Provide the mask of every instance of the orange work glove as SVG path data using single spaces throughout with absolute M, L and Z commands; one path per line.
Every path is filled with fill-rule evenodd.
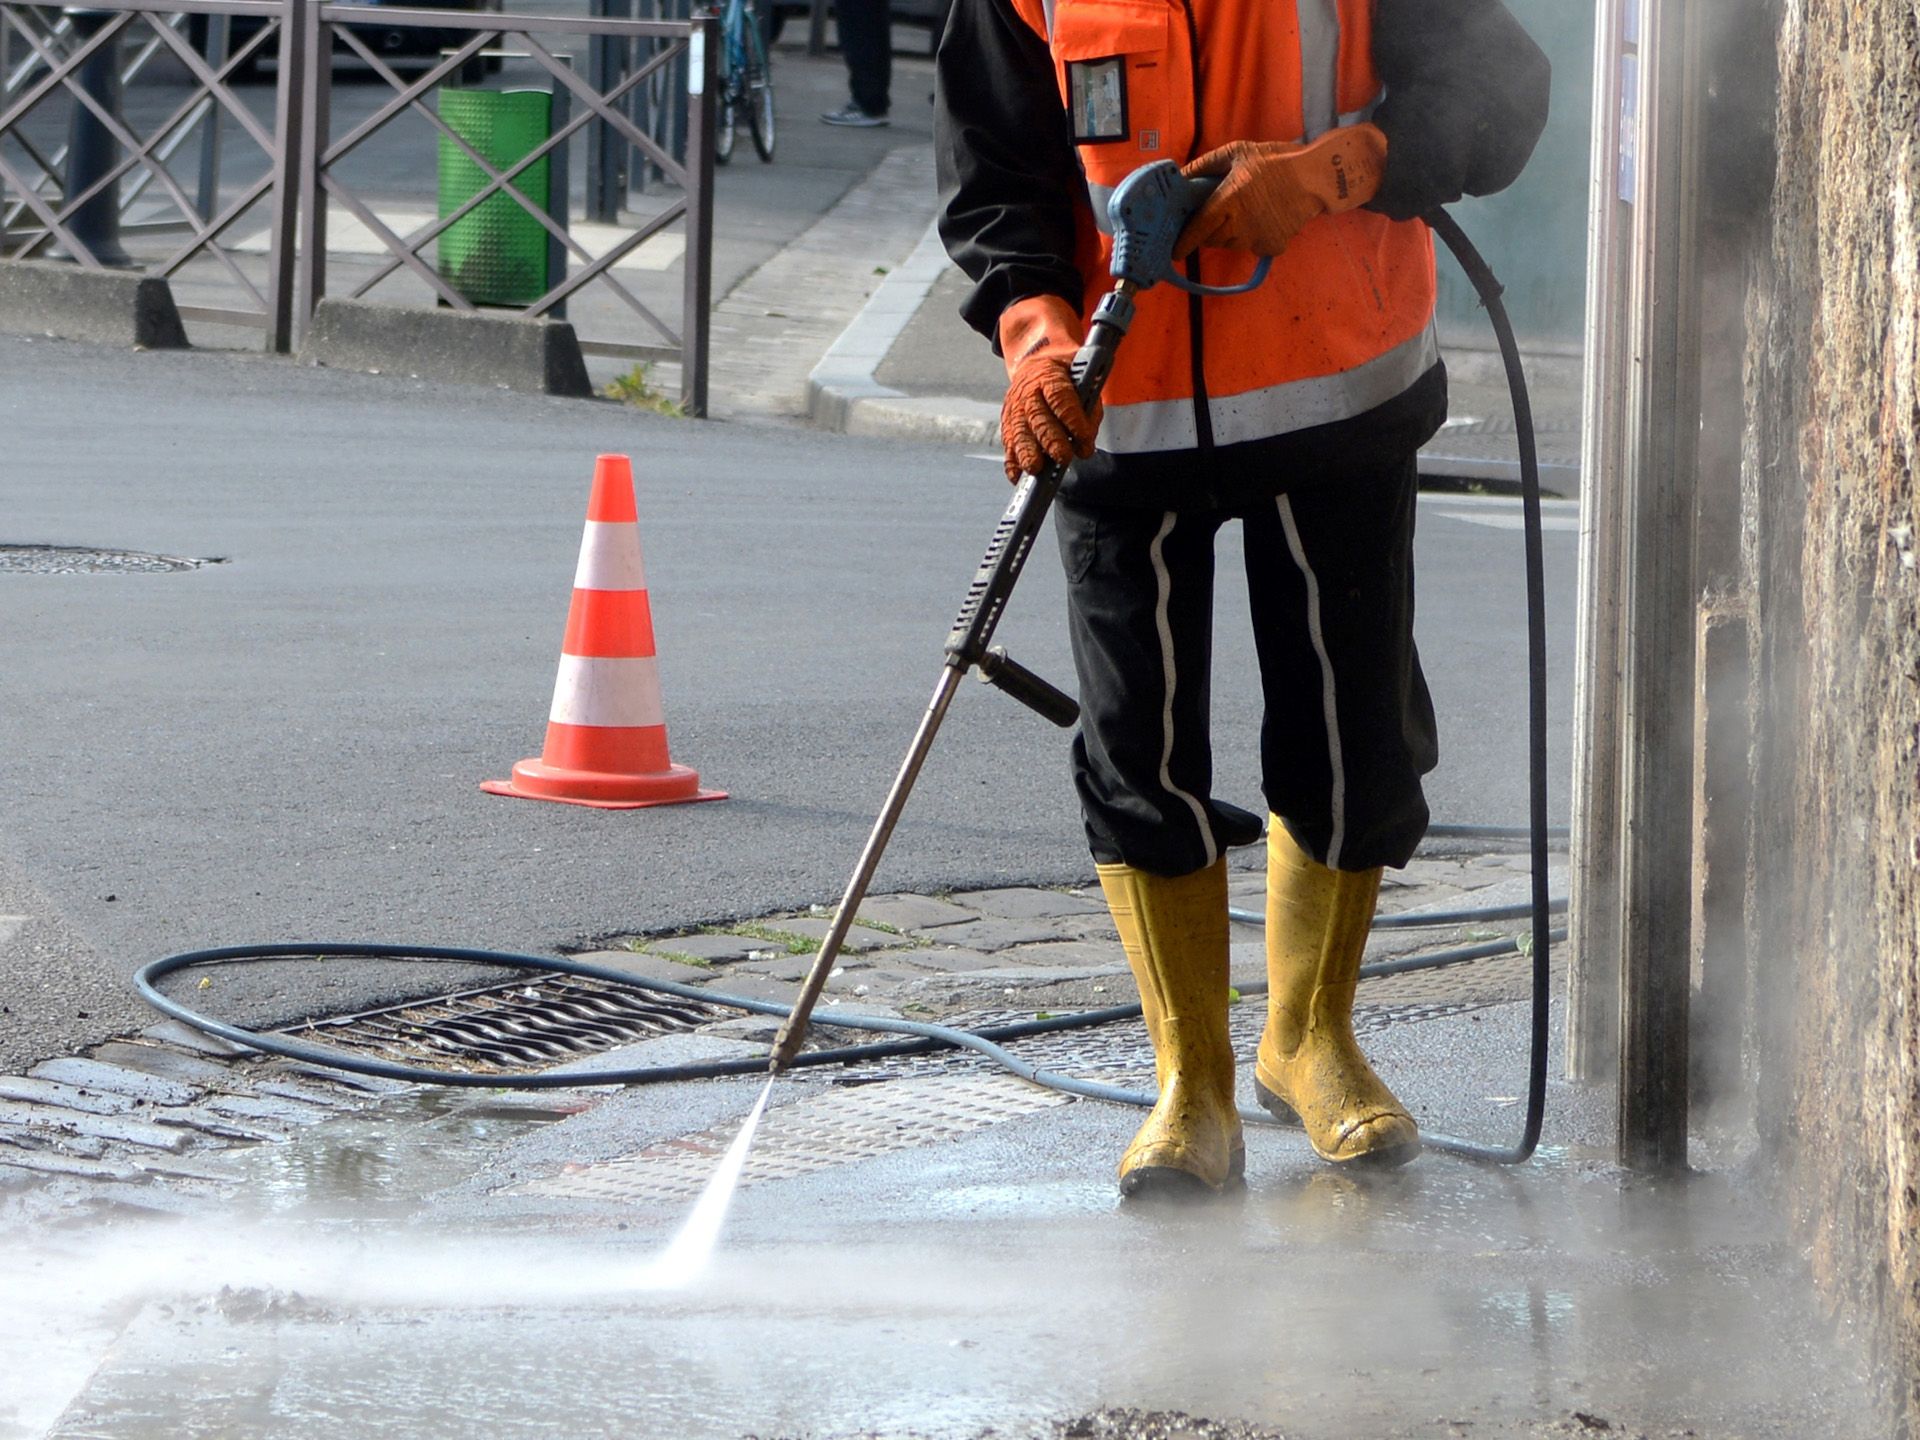
M 997 332 L 1010 379 L 1000 418 L 1008 480 L 1016 482 L 1023 473 L 1037 473 L 1049 457 L 1063 464 L 1092 456 L 1101 410 L 1097 403 L 1090 414 L 1082 405 L 1073 384 L 1069 366 L 1083 339 L 1081 319 L 1072 305 L 1056 295 L 1036 295 L 1013 302 L 1001 313 Z
M 1314 216 L 1357 208 L 1370 200 L 1379 188 L 1387 146 L 1385 135 L 1371 123 L 1335 128 L 1306 146 L 1283 142 L 1236 141 L 1202 155 L 1183 168 L 1188 176 L 1219 175 L 1225 179 L 1185 226 L 1174 247 L 1173 258 L 1179 261 L 1201 246 L 1234 249 L 1269 256 L 1278 256 Z

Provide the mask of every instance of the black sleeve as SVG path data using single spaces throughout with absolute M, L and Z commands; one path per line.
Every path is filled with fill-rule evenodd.
M 1468 194 L 1485 195 L 1505 188 L 1520 174 L 1548 118 L 1549 61 L 1500 0 L 1377 0 L 1373 34 L 1373 62 L 1387 93 L 1373 119 L 1389 140 L 1382 186 L 1369 207 L 1400 221 Z
M 937 53 L 934 134 L 940 206 L 939 232 L 950 256 L 975 285 L 960 307 L 966 323 L 993 340 L 1000 312 L 1012 301 L 1035 294 L 1057 294 L 1079 307 L 1084 285 L 1075 265 L 1075 207 L 1088 204 L 1047 46 L 1004 0 L 955 0 Z

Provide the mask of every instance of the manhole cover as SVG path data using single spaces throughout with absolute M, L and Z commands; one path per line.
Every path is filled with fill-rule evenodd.
M 68 546 L 0 544 L 0 573 L 56 575 L 65 574 L 144 574 L 189 571 L 220 563 L 219 559 L 172 556 L 135 551 Z
M 547 977 L 512 982 L 414 1003 L 300 1024 L 277 1032 L 289 1038 L 314 1041 L 347 1052 L 428 1068 L 510 1072 L 536 1068 L 668 1034 L 685 1032 L 733 1015 L 734 1011 L 700 1002 L 655 997 L 635 989 L 584 977 Z
M 742 1185 L 801 1176 L 848 1163 L 953 1139 L 998 1123 L 1071 1102 L 1071 1098 L 1003 1074 L 929 1077 L 833 1090 L 768 1110 L 742 1173 Z M 713 1174 L 714 1163 L 738 1133 L 738 1120 L 704 1131 L 659 1142 L 631 1155 L 581 1167 L 516 1187 L 512 1193 L 633 1202 L 676 1202 L 697 1197 Z

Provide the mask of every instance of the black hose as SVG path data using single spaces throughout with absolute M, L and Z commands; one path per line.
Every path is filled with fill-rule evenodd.
M 1370 928 L 1373 932 L 1463 925 L 1529 917 L 1534 913 L 1532 901 L 1504 905 L 1445 911 L 1427 911 L 1376 916 Z M 1258 926 L 1265 924 L 1262 913 L 1237 907 L 1229 907 L 1228 916 L 1231 921 Z M 1549 901 L 1549 914 L 1564 914 L 1569 904 L 1565 897 L 1556 897 Z
M 1449 247 L 1488 312 L 1501 352 L 1512 401 L 1521 475 L 1528 631 L 1528 779 L 1532 906 L 1532 1002 L 1528 1086 L 1521 1138 L 1515 1147 L 1504 1149 L 1428 1136 L 1428 1142 L 1465 1157 L 1500 1164 L 1524 1163 L 1535 1151 L 1543 1125 L 1550 1035 L 1550 908 L 1548 863 L 1546 637 L 1539 473 L 1530 398 L 1511 324 L 1501 299 L 1502 287 L 1478 251 L 1451 216 L 1437 207 L 1423 218 Z
M 143 965 L 133 978 L 137 990 L 150 1005 L 194 1028 L 249 1049 L 308 1064 L 397 1081 L 453 1087 L 528 1090 L 652 1084 L 765 1075 L 767 1059 L 756 1057 L 657 1066 L 512 1074 L 435 1069 L 375 1059 L 215 1020 L 160 992 L 157 982 L 181 970 L 224 964 L 337 957 L 443 961 L 597 979 L 630 988 L 784 1019 L 788 1006 L 674 982 L 639 977 L 625 971 L 558 957 L 465 948 L 350 942 L 317 942 L 218 947 L 166 957 Z M 958 1049 L 979 1053 L 1020 1077 L 1064 1093 L 1147 1108 L 1157 1096 L 1043 1069 L 1007 1051 L 999 1042 L 1140 1018 L 1141 1006 L 1134 1004 L 968 1030 L 931 1023 L 858 1013 L 818 1012 L 812 1023 L 837 1029 L 898 1034 L 913 1038 L 801 1052 L 787 1068 L 839 1065 Z M 1362 978 L 1446 966 L 1513 952 L 1517 944 L 1508 939 L 1363 966 Z M 1275 1127 L 1280 1124 L 1264 1111 L 1245 1108 L 1240 1113 L 1248 1122 Z M 1443 1136 L 1426 1136 L 1427 1143 L 1446 1151 L 1466 1144 Z M 1265 994 L 1265 984 L 1241 987 L 1246 997 Z
M 1427 1148 L 1497 1165 L 1524 1163 L 1536 1149 L 1543 1124 L 1549 1037 L 1550 945 L 1567 932 L 1552 930 L 1549 916 L 1566 905 L 1549 897 L 1547 851 L 1547 825 L 1545 616 L 1539 482 L 1530 401 L 1499 283 L 1466 236 L 1443 210 L 1424 217 L 1451 249 L 1488 310 L 1501 350 L 1512 395 L 1521 469 L 1527 592 L 1529 707 L 1529 827 L 1434 825 L 1428 832 L 1436 836 L 1530 839 L 1532 893 L 1530 905 L 1382 918 L 1375 928 L 1399 928 L 1531 915 L 1531 1006 L 1529 1077 L 1521 1139 L 1509 1149 L 1440 1134 L 1422 1132 Z M 155 1008 L 198 1030 L 246 1048 L 343 1071 L 415 1083 L 474 1088 L 535 1090 L 600 1085 L 636 1085 L 766 1074 L 764 1057 L 659 1066 L 521 1075 L 434 1070 L 362 1057 L 218 1021 L 162 994 L 156 983 L 179 970 L 215 964 L 336 956 L 439 960 L 598 979 L 642 990 L 785 1019 L 789 1007 L 556 957 L 452 947 L 325 942 L 212 948 L 165 957 L 142 966 L 133 976 L 137 991 Z M 982 1055 L 1021 1077 L 1064 1093 L 1147 1108 L 1158 1097 L 1042 1069 L 1007 1051 L 997 1042 L 1138 1018 L 1141 1007 L 1133 1005 L 983 1028 L 977 1031 L 882 1016 L 816 1013 L 812 1023 L 833 1028 L 900 1035 L 912 1038 L 800 1053 L 792 1066 L 835 1065 L 960 1047 Z M 1362 966 L 1362 977 L 1407 973 L 1508 953 L 1519 947 L 1507 939 Z M 1241 1110 L 1252 1124 L 1277 1124 L 1263 1110 Z M 1237 911 L 1234 917 L 1259 922 L 1253 912 Z M 1249 985 L 1242 994 L 1262 994 L 1264 985 Z
M 181 970 L 224 964 L 336 957 L 444 961 L 597 979 L 636 989 L 782 1019 L 788 1006 L 674 982 L 643 978 L 621 970 L 556 957 L 465 948 L 352 942 L 312 942 L 218 947 L 169 956 L 143 965 L 132 978 L 137 991 L 152 1007 L 196 1029 L 253 1050 L 344 1071 L 400 1081 L 447 1086 L 538 1090 L 592 1084 L 649 1084 L 765 1073 L 765 1057 L 630 1069 L 520 1074 L 442 1070 L 378 1060 L 215 1020 L 162 993 L 157 982 Z M 801 1052 L 793 1066 L 834 1065 L 972 1047 L 968 1040 L 1005 1041 L 1140 1018 L 1141 1006 L 1134 1004 L 987 1027 L 975 1030 L 854 1013 L 823 1013 L 818 1023 L 839 1029 L 904 1033 L 916 1039 Z M 1362 966 L 1362 979 L 1439 968 L 1514 952 L 1519 946 L 1510 938 Z M 1242 995 L 1264 995 L 1264 982 L 1241 987 Z

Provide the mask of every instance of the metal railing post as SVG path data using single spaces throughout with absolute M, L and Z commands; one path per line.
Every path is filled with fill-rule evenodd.
M 67 229 L 85 254 L 71 254 L 63 246 L 54 257 L 85 262 L 89 257 L 101 266 L 130 267 L 135 262 L 120 244 L 120 185 L 117 179 L 82 204 L 67 217 Z M 109 129 L 96 112 L 76 95 L 71 104 L 63 195 L 76 196 L 89 190 L 115 167 L 118 145 Z M 109 114 L 118 117 L 122 110 L 118 36 L 108 38 L 80 65 L 73 82 Z M 71 6 L 65 13 L 71 19 L 76 42 L 82 44 L 117 17 L 116 11 Z
M 682 324 L 682 409 L 690 416 L 704 417 L 707 413 L 709 340 L 712 278 L 712 250 L 717 57 L 719 41 L 718 21 L 709 14 L 691 19 L 688 61 L 688 116 L 685 285 Z
M 585 218 L 591 222 L 614 223 L 624 203 L 629 144 L 603 119 L 595 119 L 587 130 Z M 629 72 L 632 43 L 627 37 L 594 36 L 588 45 L 589 83 L 597 94 L 609 94 Z M 633 0 L 591 0 L 590 12 L 593 17 L 629 18 Z
M 548 159 L 548 191 L 545 202 L 548 214 L 562 230 L 569 230 L 570 174 L 570 142 L 563 141 L 550 152 Z M 568 265 L 568 250 L 557 235 L 549 234 L 547 240 L 547 287 L 551 288 L 565 278 Z M 564 85 L 555 82 L 550 103 L 548 134 L 563 131 L 570 117 L 570 93 Z M 566 302 L 563 298 L 549 313 L 557 320 L 566 319 Z
M 4 7 L 0 7 L 0 110 L 4 110 L 11 93 L 12 62 L 11 57 L 12 23 L 4 12 Z M 4 175 L 0 175 L 0 258 L 5 258 L 10 252 L 11 220 L 7 197 L 7 184 Z
M 222 111 L 220 105 L 209 96 L 204 117 L 196 200 L 200 219 L 204 221 L 211 219 L 217 207 L 222 141 Z M 224 65 L 230 52 L 230 17 L 226 15 L 209 15 L 207 20 L 203 53 L 209 65 L 216 73 Z
M 302 74 L 299 83 L 299 147 L 296 165 L 297 193 L 298 298 L 295 312 L 297 339 L 303 339 L 326 288 L 327 193 L 320 179 L 330 137 L 331 29 L 322 25 L 317 0 L 288 0 L 287 25 L 298 24 L 299 39 L 295 55 Z M 283 46 L 291 42 L 283 35 Z
M 308 80 L 308 18 L 316 0 L 288 0 L 282 17 L 275 111 L 275 132 L 278 148 L 273 157 L 273 193 L 269 253 L 267 350 L 279 354 L 289 353 L 295 340 L 296 264 L 299 207 L 302 195 L 304 96 Z M 207 123 L 217 124 L 220 117 L 216 106 Z

